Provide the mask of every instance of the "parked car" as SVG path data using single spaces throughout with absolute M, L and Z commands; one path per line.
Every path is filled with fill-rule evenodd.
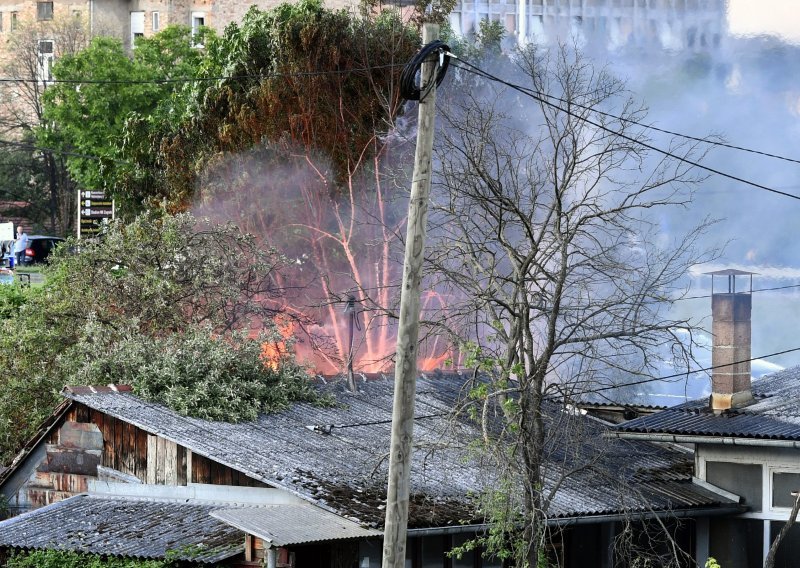
M 25 251 L 25 254 L 20 265 L 25 266 L 44 263 L 55 248 L 66 239 L 58 237 L 39 235 L 32 235 L 28 237 L 28 246 Z M 3 241 L 0 245 L 3 252 L 1 265 L 9 267 L 9 258 L 12 254 L 13 241 Z

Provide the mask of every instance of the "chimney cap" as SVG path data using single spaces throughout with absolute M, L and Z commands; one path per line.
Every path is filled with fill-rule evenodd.
M 720 270 L 703 273 L 707 275 L 718 276 L 754 275 L 756 275 L 759 273 L 735 269 L 724 269 Z

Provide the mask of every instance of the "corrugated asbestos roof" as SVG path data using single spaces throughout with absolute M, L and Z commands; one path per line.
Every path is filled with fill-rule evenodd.
M 617 427 L 621 432 L 653 433 L 698 436 L 708 436 L 778 440 L 800 441 L 800 365 L 764 377 L 752 382 L 753 401 L 742 407 L 726 411 L 717 415 L 712 412 L 707 398 L 696 400 L 647 416 L 641 417 L 621 424 Z
M 275 546 L 284 546 L 342 539 L 375 537 L 383 535 L 380 531 L 364 528 L 353 522 L 310 505 L 284 505 L 254 507 L 218 510 L 211 513 L 215 517 L 247 533 L 261 538 Z
M 244 552 L 244 533 L 209 514 L 216 509 L 229 508 L 230 504 L 187 503 L 173 500 L 148 500 L 101 497 L 82 494 L 10 519 L 0 523 L 0 546 L 28 549 L 61 549 L 91 554 L 146 558 L 163 558 L 169 551 L 174 559 L 205 563 L 215 563 Z
M 379 527 L 383 524 L 394 383 L 387 377 L 359 383 L 359 393 L 349 393 L 341 381 L 323 387 L 338 399 L 336 407 L 322 408 L 300 403 L 287 411 L 260 417 L 256 422 L 230 424 L 183 417 L 160 405 L 147 402 L 128 392 L 116 392 L 109 389 L 67 388 L 64 396 L 133 424 L 270 485 L 283 488 L 319 506 L 364 525 Z M 693 455 L 645 442 L 603 439 L 606 426 L 588 417 L 564 413 L 559 405 L 547 407 L 550 432 L 546 470 L 577 470 L 560 488 L 547 509 L 549 517 L 568 517 L 657 509 L 678 509 L 730 505 L 729 501 L 691 483 Z M 444 526 L 474 519 L 474 504 L 468 496 L 496 486 L 496 469 L 469 446 L 481 433 L 463 412 L 455 421 L 450 414 L 466 394 L 468 377 L 457 373 L 436 373 L 418 378 L 414 432 L 415 450 L 411 469 L 409 527 Z

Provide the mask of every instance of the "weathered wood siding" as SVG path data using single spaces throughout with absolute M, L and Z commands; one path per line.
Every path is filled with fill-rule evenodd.
M 16 511 L 39 507 L 51 504 L 87 490 L 89 479 L 97 475 L 97 467 L 101 460 L 103 441 L 99 429 L 93 424 L 64 420 L 43 439 L 42 459 L 36 464 L 27 481 L 16 494 L 8 496 L 11 507 Z
M 190 452 L 185 447 L 157 436 L 149 434 L 133 425 L 79 404 L 76 404 L 67 416 L 68 420 L 95 424 L 102 434 L 103 446 L 101 465 L 136 477 L 144 483 L 170 485 L 186 485 L 190 482 L 225 485 L 256 487 L 267 487 L 267 485 L 252 479 L 236 470 Z
M 191 481 L 195 483 L 256 487 L 268 487 L 268 485 L 248 477 L 245 474 L 196 454 L 192 454 L 190 462 L 191 464 Z
M 95 424 L 102 434 L 103 442 L 103 448 L 101 465 L 136 477 L 145 483 L 147 479 L 147 460 L 148 436 L 146 432 L 130 424 L 84 406 L 77 403 L 66 417 L 70 420 Z

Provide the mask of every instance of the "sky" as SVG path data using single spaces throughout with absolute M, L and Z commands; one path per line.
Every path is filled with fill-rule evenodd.
M 777 36 L 788 42 L 800 43 L 800 6 L 796 0 L 729 0 L 728 9 L 728 20 L 731 34 L 742 36 L 762 35 L 767 34 Z

